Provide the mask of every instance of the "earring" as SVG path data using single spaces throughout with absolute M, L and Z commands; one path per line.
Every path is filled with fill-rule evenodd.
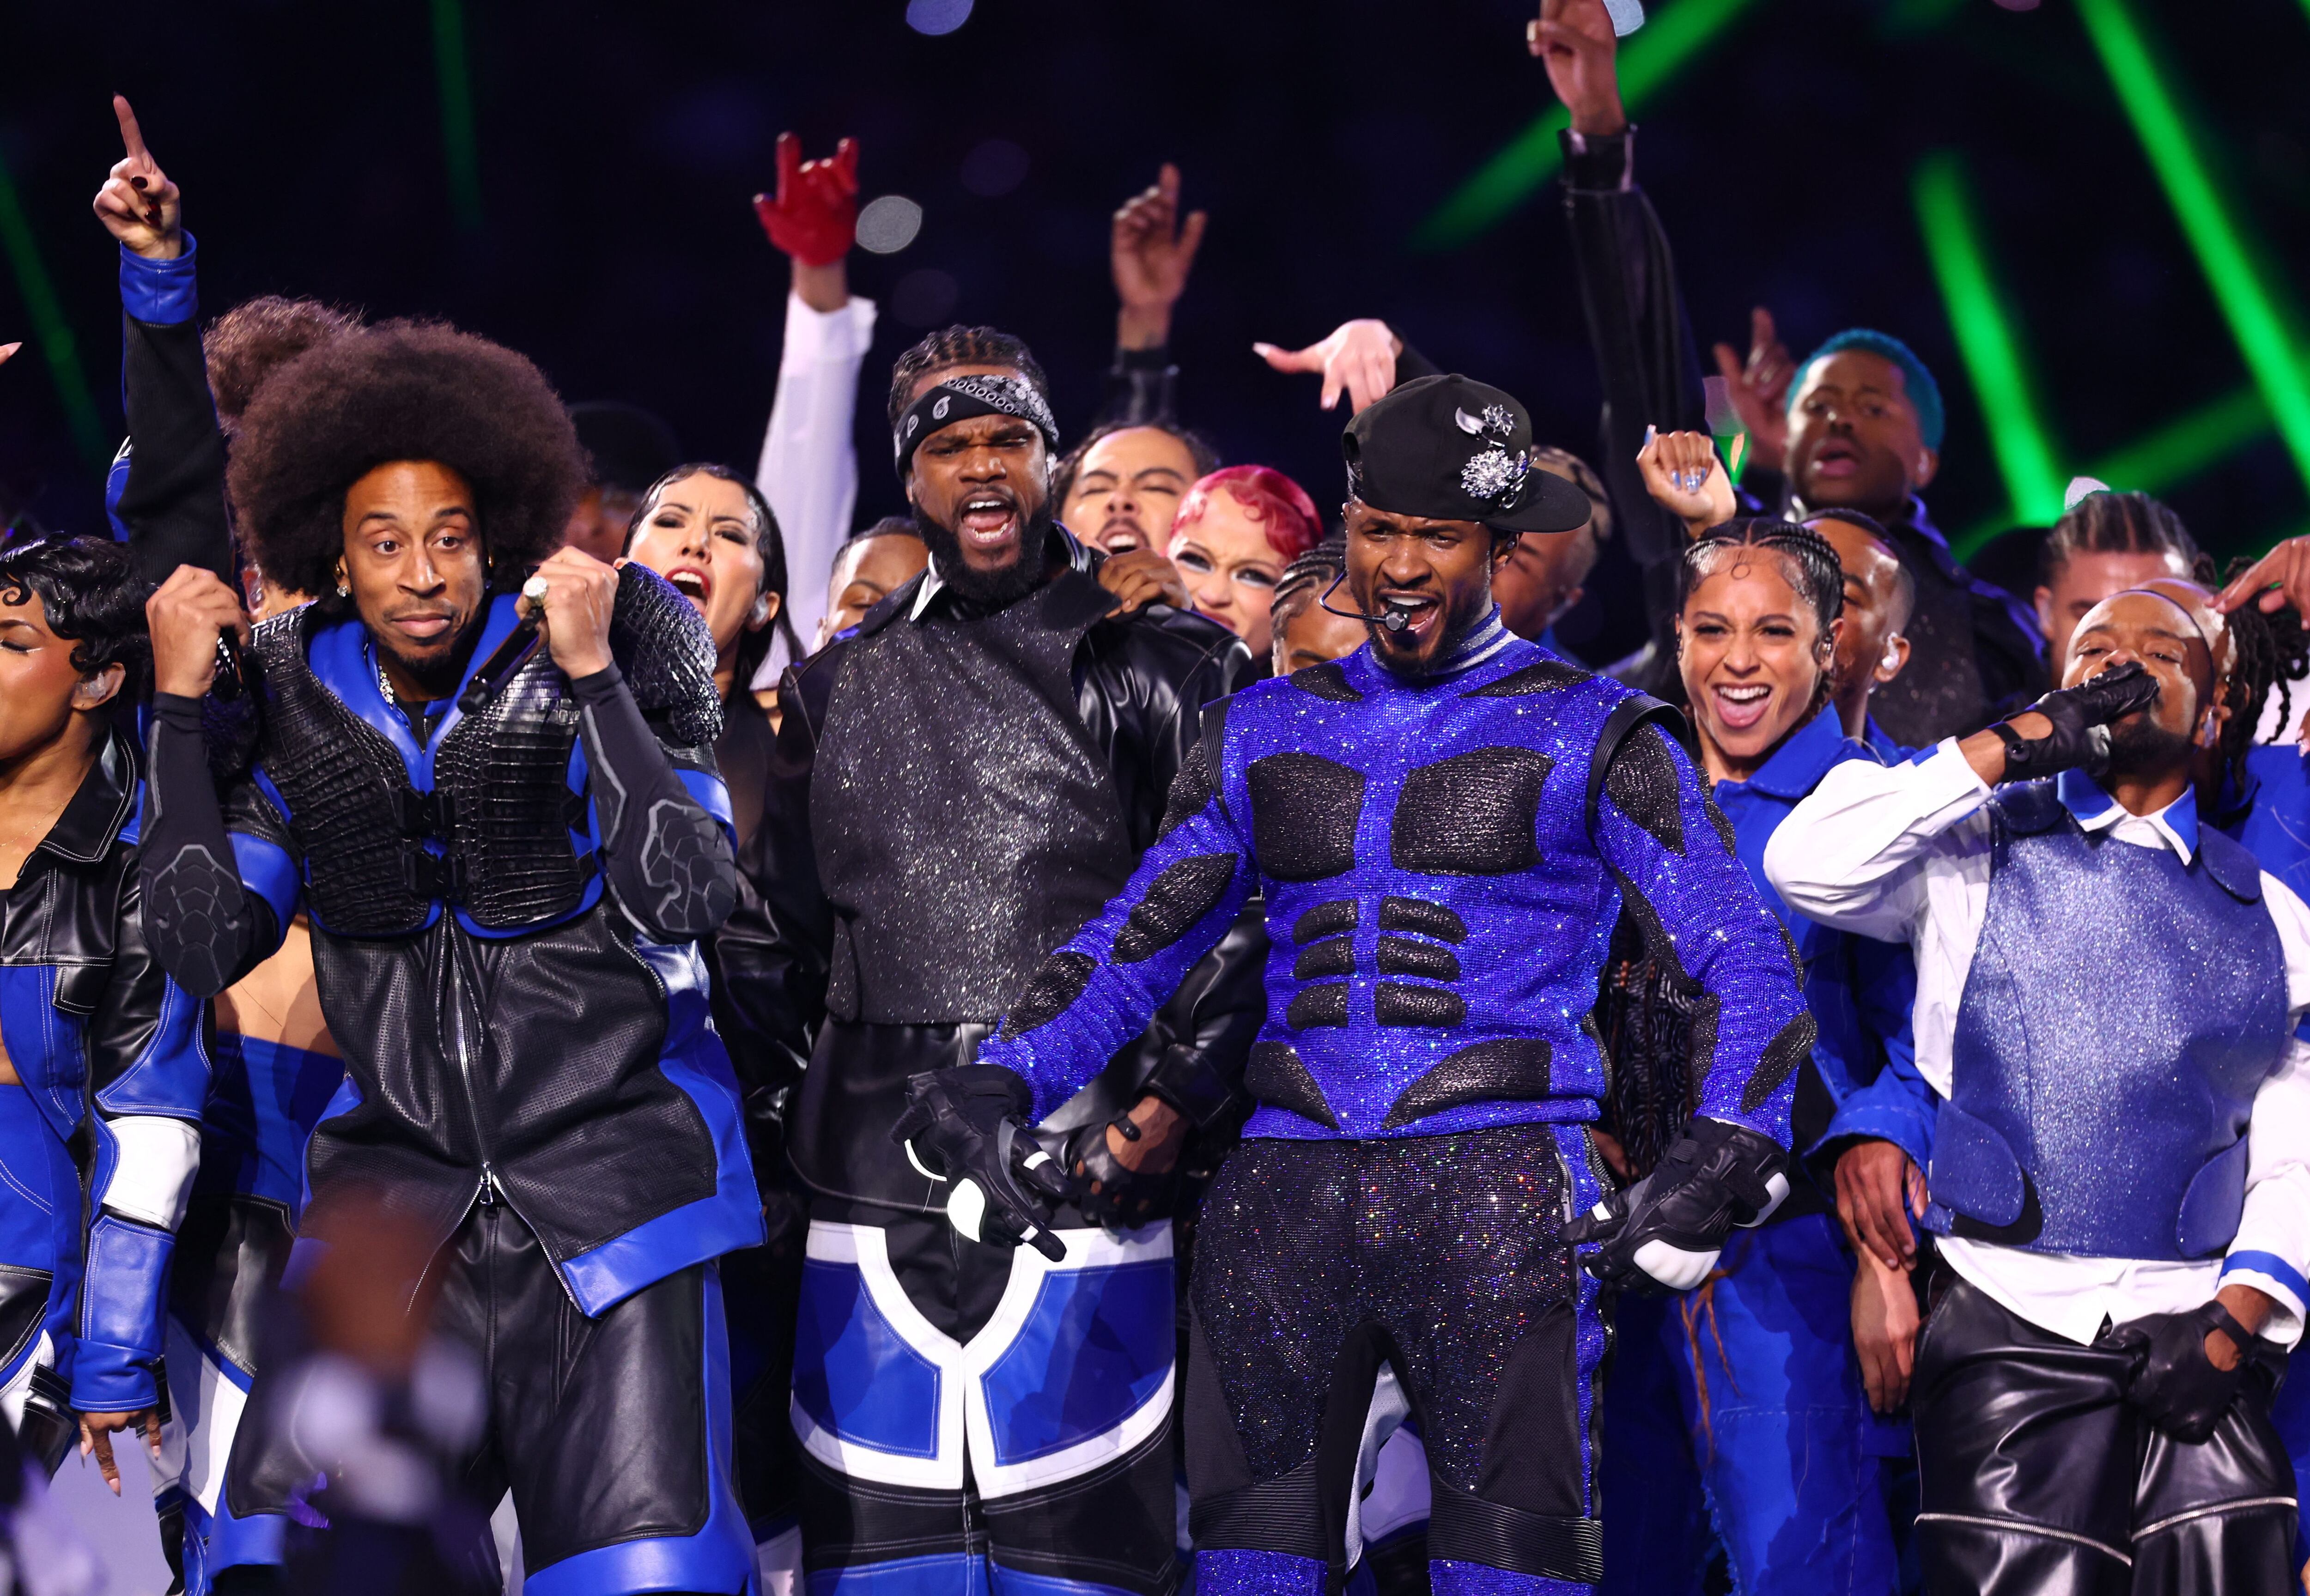
M 769 614 L 769 603 L 768 594 L 758 596 L 749 613 L 749 624 L 757 627 L 766 623 Z

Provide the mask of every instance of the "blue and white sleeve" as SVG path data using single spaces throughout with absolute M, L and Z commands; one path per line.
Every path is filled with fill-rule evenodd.
M 134 1412 L 158 1402 L 164 1297 L 173 1245 L 200 1158 L 199 1124 L 211 1076 L 202 1040 L 202 1002 L 168 976 L 146 940 L 140 884 L 133 868 L 123 886 L 112 975 L 87 1030 L 92 1093 L 93 1167 L 71 1401 L 82 1412 Z

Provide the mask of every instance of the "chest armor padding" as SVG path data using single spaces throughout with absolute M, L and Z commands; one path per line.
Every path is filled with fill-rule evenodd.
M 1355 868 L 1355 833 L 1363 802 L 1366 776 L 1351 768 L 1309 752 L 1290 751 L 1255 759 L 1246 773 L 1253 815 L 1254 845 L 1263 871 L 1276 880 L 1312 880 L 1343 874 Z
M 479 926 L 509 930 L 550 920 L 577 906 L 591 870 L 571 842 L 569 824 L 578 811 L 566 783 L 578 719 L 560 672 L 542 648 L 479 714 L 462 717 L 439 742 L 430 798 L 417 792 L 396 748 L 317 679 L 307 658 L 308 609 L 266 621 L 256 634 L 266 695 L 261 763 L 290 807 L 289 823 L 306 856 L 308 897 L 321 923 L 335 933 L 358 937 L 401 934 L 422 925 L 436 900 L 455 901 Z M 438 858 L 426 858 L 428 837 L 439 845 Z
M 1535 828 L 1542 785 L 1554 763 L 1545 755 L 1527 748 L 1482 748 L 1413 769 L 1406 777 L 1391 824 L 1390 855 L 1398 868 L 1424 873 L 1463 875 L 1501 874 L 1531 869 L 1538 861 Z
M 897 618 L 847 645 L 829 700 L 812 788 L 811 816 L 821 878 L 838 921 L 828 1005 L 836 1017 L 886 1024 L 994 1021 L 1014 1002 L 1049 950 L 1065 941 L 1126 883 L 1134 860 L 1113 776 L 1077 709 L 1071 667 L 1077 646 L 1111 602 L 1091 577 L 1071 572 L 1004 611 L 977 620 Z M 1142 930 L 1151 939 L 1163 931 L 1152 919 Z
M 449 816 L 450 846 L 462 871 L 462 905 L 477 924 L 508 928 L 540 922 L 574 907 L 591 872 L 570 842 L 570 824 L 582 814 L 567 784 L 569 761 L 578 733 L 578 708 L 543 647 L 477 715 L 465 716 L 443 739 L 435 759 L 435 784 Z
M 381 733 L 353 713 L 316 678 L 307 660 L 308 623 L 317 618 L 311 606 L 265 620 L 255 629 L 253 646 L 260 663 L 265 701 L 258 755 L 265 772 L 289 804 L 287 821 L 306 859 L 306 893 L 315 914 L 330 929 L 355 937 L 396 934 L 421 926 L 430 914 L 430 898 L 418 890 L 403 823 L 402 794 L 415 797 L 399 753 Z

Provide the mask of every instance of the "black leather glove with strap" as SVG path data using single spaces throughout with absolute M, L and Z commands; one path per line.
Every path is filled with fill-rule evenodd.
M 1061 1166 L 1026 1129 L 1033 1101 L 1028 1085 L 1015 1072 L 997 1065 L 975 1064 L 925 1072 L 908 1079 L 907 1106 L 891 1134 L 917 1168 L 934 1180 L 951 1183 L 945 1210 L 955 1229 L 970 1239 L 998 1246 L 1030 1245 L 1053 1262 L 1064 1261 L 1065 1246 L 1050 1230 L 1052 1203 L 1074 1199 L 1078 1191 Z
M 1115 1156 L 1107 1139 L 1110 1125 L 1129 1142 L 1140 1140 L 1140 1129 L 1126 1115 L 1080 1127 L 1068 1135 L 1063 1159 L 1081 1191 L 1075 1200 L 1086 1216 L 1107 1227 L 1143 1225 L 1169 1215 L 1179 1184 L 1178 1160 L 1165 1171 L 1133 1170 Z
M 1785 1150 L 1766 1135 L 1726 1122 L 1697 1117 L 1648 1175 L 1611 1195 L 1567 1227 L 1566 1238 L 1576 1245 L 1594 1244 L 1599 1250 L 1582 1255 L 1581 1265 L 1609 1286 L 1654 1295 L 1690 1289 L 1707 1278 L 1732 1229 L 1761 1224 L 1789 1193 Z
M 2245 1328 L 2219 1300 L 2210 1300 L 2196 1308 L 2176 1313 L 2147 1315 L 2113 1326 L 2100 1339 L 2099 1345 L 2131 1354 L 2136 1361 L 2126 1395 L 2160 1430 L 2186 1444 L 2205 1443 L 2244 1388 L 2265 1342 Z M 2213 1363 L 2205 1349 L 2206 1336 L 2219 1328 L 2238 1349 L 2237 1362 L 2227 1372 Z
M 2006 780 L 2019 781 L 2052 776 L 2069 768 L 2082 768 L 2092 773 L 2106 765 L 2109 750 L 2109 724 L 2150 705 L 2158 698 L 2158 683 L 2139 661 L 2127 661 L 2073 686 L 2046 693 L 2028 707 L 2053 724 L 2048 735 L 2028 739 L 2016 731 L 2010 721 L 1997 723 L 1990 728 L 2006 747 Z

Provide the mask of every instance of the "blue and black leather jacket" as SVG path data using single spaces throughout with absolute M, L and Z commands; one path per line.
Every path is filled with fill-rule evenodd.
M 308 915 L 323 1015 L 345 1055 L 346 1076 L 304 1155 L 309 1234 L 337 1192 L 388 1186 L 397 1207 L 445 1241 L 474 1202 L 508 1202 L 540 1238 L 580 1309 L 594 1314 L 673 1271 L 761 1240 L 761 1222 L 730 1062 L 709 1019 L 705 967 L 696 943 L 728 912 L 734 891 L 727 804 L 710 752 L 718 721 L 711 645 L 695 612 L 651 572 L 626 567 L 611 632 L 616 666 L 572 682 L 540 646 L 508 672 L 501 649 L 519 624 L 515 594 L 494 595 L 459 695 L 438 721 L 413 719 L 386 699 L 366 630 L 357 617 L 317 604 L 264 622 L 253 645 L 263 719 L 253 758 L 218 800 L 196 702 L 156 698 L 147 880 L 160 955 L 187 986 L 207 996 L 272 951 L 300 907 Z
M 138 870 L 138 770 L 133 743 L 114 733 L 68 804 L 0 899 L 0 1035 L 24 1095 L 49 1137 L 83 1167 L 87 1190 L 34 1192 L 13 1177 L 8 1201 L 22 1218 L 39 1206 L 58 1224 L 47 1256 L 0 1257 L 0 1331 L 12 1356 L 47 1331 L 54 1349 L 53 1373 L 68 1380 L 70 1406 L 81 1411 L 130 1412 L 154 1406 L 160 1395 L 162 1297 L 175 1237 L 198 1162 L 198 1124 L 209 1080 L 200 1002 L 169 978 L 148 942 Z

